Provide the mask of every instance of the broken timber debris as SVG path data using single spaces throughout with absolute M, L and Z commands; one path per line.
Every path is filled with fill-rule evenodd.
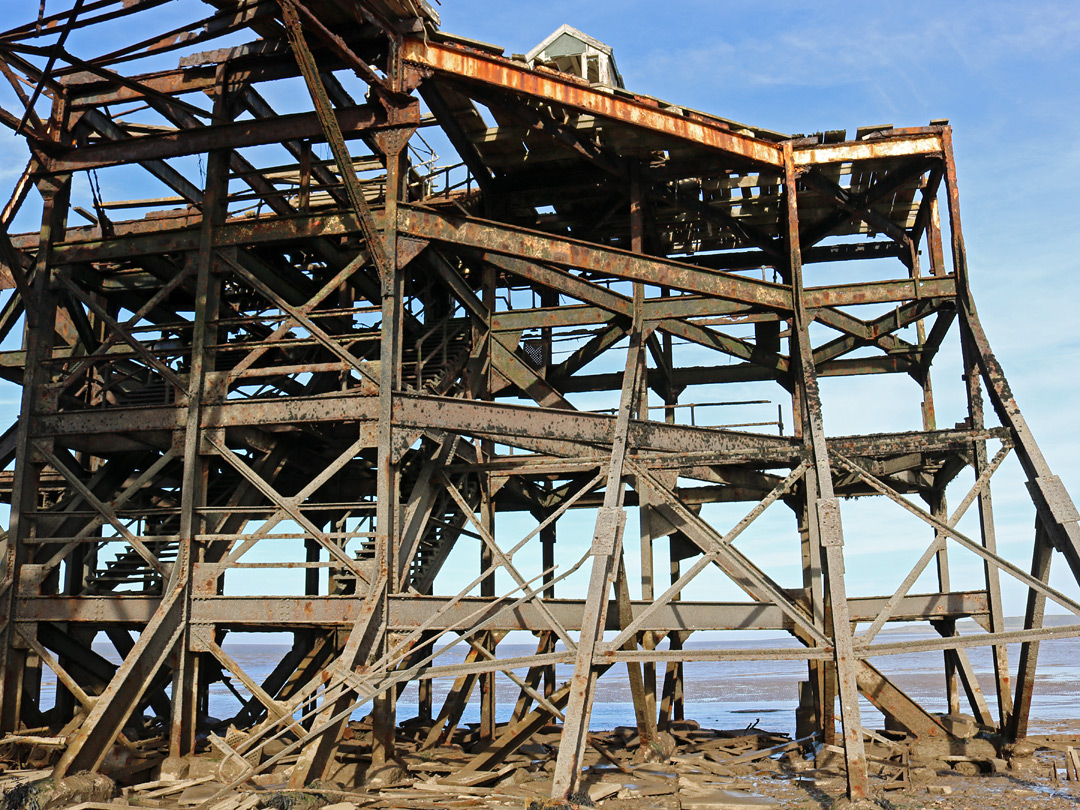
M 230 788 L 213 776 L 191 776 L 218 767 L 214 752 L 183 758 L 181 775 L 125 786 L 120 796 L 113 782 L 100 774 L 80 774 L 55 783 L 51 777 L 0 775 L 0 788 L 5 796 L 1 810 L 33 810 L 31 798 L 40 802 L 39 810 L 76 805 L 84 810 L 132 807 L 298 810 L 432 810 L 447 807 L 581 808 L 613 801 L 619 807 L 662 807 L 726 810 L 733 807 L 779 807 L 779 798 L 812 788 L 820 796 L 843 791 L 843 750 L 811 738 L 778 743 L 784 736 L 766 732 L 722 731 L 696 728 L 677 731 L 675 753 L 653 762 L 638 762 L 637 747 L 622 730 L 596 734 L 599 740 L 627 771 L 619 771 L 594 752 L 589 758 L 577 792 L 563 801 L 548 798 L 558 752 L 544 743 L 531 743 L 528 750 L 512 754 L 500 770 L 442 775 L 432 767 L 456 762 L 466 731 L 458 731 L 449 745 L 425 752 L 414 737 L 398 732 L 395 742 L 403 773 L 397 781 L 375 784 L 356 763 L 339 762 L 330 781 L 315 781 L 305 788 L 287 788 L 292 765 L 280 765 L 245 784 Z M 912 753 L 920 741 L 899 733 L 887 732 L 888 736 L 872 732 L 865 735 L 872 791 L 949 793 L 968 772 L 958 766 L 977 762 L 988 777 L 999 776 L 1010 786 L 1019 778 L 1029 781 L 1046 760 L 1036 760 L 1036 753 L 1072 748 L 1049 738 L 1040 750 L 1032 745 L 1002 752 L 1010 758 L 992 763 L 973 757 L 942 753 L 936 758 L 916 760 Z M 555 741 L 558 736 L 548 731 L 542 738 Z

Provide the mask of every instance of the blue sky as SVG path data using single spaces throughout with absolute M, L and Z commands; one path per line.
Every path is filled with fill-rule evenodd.
M 1080 169 L 1077 85 L 1080 14 L 1068 3 L 787 3 L 674 2 L 658 9 L 656 2 L 551 2 L 532 4 L 451 0 L 438 7 L 445 30 L 502 45 L 508 53 L 525 52 L 565 21 L 612 46 L 627 88 L 754 125 L 794 134 L 883 123 L 914 127 L 942 117 L 953 122 L 962 212 L 974 291 L 986 329 L 1021 406 L 1052 467 L 1075 493 L 1080 493 L 1080 452 L 1075 418 L 1077 350 L 1073 312 L 1080 288 L 1073 242 Z M 865 381 L 825 385 L 827 425 L 833 434 L 913 427 L 918 414 L 912 382 L 888 377 L 869 393 Z M 881 549 L 905 545 L 896 536 L 908 522 L 887 523 L 864 503 L 844 505 L 849 538 L 849 577 L 860 593 L 883 592 L 890 580 Z M 1022 565 L 1028 563 L 1032 515 L 1015 462 L 994 481 L 1000 540 L 1004 551 Z M 961 417 L 962 394 L 954 342 L 944 350 L 934 382 L 943 427 Z M 7 133 L 0 133 L 0 181 L 9 187 L 25 162 L 25 148 Z M 0 27 L 34 18 L 37 0 L 8 0 Z M 788 548 L 762 548 L 762 556 L 796 563 Z M 18 401 L 10 388 L 0 393 L 5 411 L 14 419 Z M 790 531 L 790 515 L 781 515 L 760 528 Z M 1066 589 L 1066 568 L 1058 559 L 1054 582 Z M 157 12 L 166 16 L 189 4 L 176 2 Z M 1017 611 L 1020 590 L 1010 590 Z M 722 521 L 739 510 L 725 507 Z M 23 227 L 33 227 L 32 217 L 19 220 Z

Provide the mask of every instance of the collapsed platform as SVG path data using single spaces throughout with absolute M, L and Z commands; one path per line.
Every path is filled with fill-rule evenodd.
M 297 788 L 332 770 L 352 715 L 372 712 L 372 765 L 394 762 L 395 698 L 412 682 L 428 748 L 449 739 L 474 691 L 480 698 L 479 747 L 462 770 L 485 771 L 555 720 L 562 729 L 551 794 L 562 799 L 578 790 L 597 680 L 611 669 L 627 673 L 642 745 L 682 720 L 683 664 L 696 661 L 805 660 L 797 731 L 843 750 L 850 796 L 866 795 L 868 781 L 859 695 L 884 715 L 886 725 L 922 739 L 953 739 L 955 729 L 889 680 L 888 656 L 919 650 L 942 651 L 949 714 L 966 707 L 982 732 L 1012 742 L 1026 735 L 1040 639 L 1077 636 L 1080 623 L 1042 627 L 1046 606 L 1080 616 L 1080 604 L 1046 584 L 1055 548 L 1080 575 L 1080 515 L 1039 451 L 993 354 L 971 297 L 948 123 L 787 137 L 627 91 L 607 45 L 566 25 L 524 56 L 443 32 L 423 0 L 183 2 L 191 23 L 166 28 L 156 0 L 98 0 L 0 34 L 0 57 L 21 105 L 0 118 L 24 137 L 32 155 L 4 210 L 2 338 L 24 333 L 21 349 L 0 353 L 0 375 L 23 386 L 21 417 L 0 439 L 10 511 L 0 604 L 0 732 L 58 740 L 57 776 L 84 770 L 142 772 L 210 744 L 242 764 L 237 784 L 295 754 L 289 781 Z M 926 533 L 886 594 L 848 593 L 844 548 L 865 543 L 839 499 L 870 500 Z M 821 381 L 859 379 L 869 409 L 881 373 L 909 379 L 921 430 L 833 436 L 824 429 Z M 1037 516 L 1030 570 L 997 555 L 990 482 L 1010 454 L 1020 463 Z M 953 428 L 937 425 L 929 371 L 947 341 L 959 346 L 968 416 Z M 293 644 L 265 679 L 254 680 L 224 641 L 288 632 Z M 783 630 L 800 643 L 759 649 L 716 641 L 688 645 L 694 632 Z M 801 571 L 795 582 L 768 571 L 777 512 L 790 508 L 785 554 Z M 1005 628 L 1000 578 L 1018 580 L 1030 594 L 1023 629 Z M 898 643 L 878 633 L 889 622 L 930 622 L 936 637 Z M 988 702 L 965 650 L 990 646 L 995 668 Z M 42 198 L 40 232 L 8 233 L 32 190 Z M 509 725 L 497 726 L 496 672 L 518 687 Z M 208 690 L 222 681 L 237 693 L 232 717 L 211 717 Z M 506 657 L 499 643 L 519 630 L 535 634 L 535 655 Z M 141 193 L 136 200 L 105 199 L 100 179 Z M 953 586 L 957 561 L 977 564 L 978 582 Z M 441 166 L 430 143 L 442 139 L 458 156 Z M 453 679 L 437 712 L 431 681 Z M 732 425 L 731 402 L 758 408 Z M 42 690 L 43 669 L 58 679 L 54 697 Z M 1006 643 L 1023 645 L 1011 669 Z M 68 37 L 93 54 L 72 55 Z

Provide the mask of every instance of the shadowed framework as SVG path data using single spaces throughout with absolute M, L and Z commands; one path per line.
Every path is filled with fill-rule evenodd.
M 1040 639 L 1078 635 L 1078 623 L 1043 628 L 1045 607 L 1080 616 L 1080 604 L 1047 585 L 1054 549 L 1080 575 L 1078 512 L 1027 430 L 971 299 L 948 124 L 783 136 L 626 91 L 609 47 L 565 25 L 525 57 L 444 33 L 424 0 L 186 0 L 161 17 L 161 0 L 83 0 L 0 35 L 0 65 L 19 104 L 0 113 L 33 154 L 3 211 L 1 336 L 23 347 L 0 353 L 0 375 L 23 386 L 21 417 L 0 438 L 11 517 L 0 584 L 0 733 L 46 729 L 64 740 L 55 771 L 150 769 L 166 755 L 188 755 L 207 731 L 248 776 L 295 754 L 293 786 L 329 774 L 347 721 L 356 709 L 372 713 L 372 766 L 393 762 L 397 694 L 414 681 L 428 748 L 448 740 L 473 693 L 480 695 L 480 747 L 462 771 L 488 771 L 553 720 L 563 727 L 553 791 L 560 798 L 577 790 L 597 678 L 628 678 L 643 745 L 681 717 L 683 662 L 805 659 L 797 731 L 844 747 L 850 796 L 868 791 L 859 695 L 884 714 L 887 726 L 920 737 L 948 738 L 950 727 L 889 680 L 889 655 L 941 650 L 949 709 L 1010 740 L 1026 735 Z M 843 528 L 841 498 L 873 499 L 924 531 L 888 594 L 848 593 L 843 553 L 871 541 Z M 853 377 L 872 411 L 880 374 L 902 375 L 921 401 L 921 431 L 827 436 L 818 382 Z M 997 554 L 990 483 L 1009 455 L 1020 463 L 1036 513 L 1030 568 Z M 945 345 L 958 346 L 968 416 L 951 429 L 937 426 L 929 370 Z M 786 511 L 799 582 L 785 584 L 755 557 L 764 512 Z M 292 647 L 258 682 L 222 646 L 265 631 L 291 633 Z M 695 631 L 786 630 L 799 647 L 685 646 Z M 1023 629 L 1004 628 L 1000 579 L 1016 580 L 1029 593 Z M 211 720 L 207 689 L 220 680 L 239 683 L 234 716 Z M 877 638 L 886 622 L 930 622 L 938 636 L 908 643 Z M 521 690 L 509 723 L 496 723 L 496 673 Z M 965 650 L 992 648 L 992 710 Z M 291 594 L 257 592 L 264 570 L 292 572 L 303 583 Z M 535 655 L 506 658 L 498 642 L 520 629 L 536 635 Z M 40 232 L 9 232 L 29 195 L 41 197 Z M 730 401 L 761 405 L 752 424 L 725 424 Z M 953 588 L 949 564 L 978 569 L 975 587 Z M 103 187 L 154 189 L 137 200 L 106 200 Z M 432 679 L 456 679 L 441 709 L 433 706 Z M 429 143 L 446 142 L 457 162 L 439 165 Z M 43 668 L 57 677 L 55 697 L 42 693 Z M 568 683 L 556 683 L 555 665 L 573 665 Z M 737 588 L 739 599 L 701 599 Z M 119 665 L 94 648 L 108 641 Z

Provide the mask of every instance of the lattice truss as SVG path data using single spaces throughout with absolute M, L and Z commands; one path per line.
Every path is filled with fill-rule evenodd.
M 845 746 L 852 796 L 867 789 L 859 694 L 911 735 L 947 736 L 943 722 L 889 680 L 891 654 L 942 650 L 949 707 L 1012 739 L 1026 734 L 1039 640 L 1077 634 L 1080 624 L 1042 628 L 1044 610 L 1080 614 L 1076 599 L 1047 585 L 1053 549 L 1080 575 L 1077 512 L 1028 430 L 986 339 L 970 294 L 948 125 L 786 137 L 599 84 L 443 33 L 423 0 L 50 1 L 41 18 L 0 35 L 0 67 L 10 87 L 0 119 L 24 137 L 31 156 L 3 211 L 2 376 L 22 387 L 21 415 L 0 439 L 11 517 L 2 570 L 0 732 L 47 728 L 67 739 L 56 771 L 143 769 L 215 732 L 250 774 L 297 753 L 293 785 L 330 773 L 345 723 L 355 710 L 374 715 L 373 762 L 394 757 L 395 695 L 415 682 L 427 748 L 448 740 L 473 692 L 480 696 L 483 749 L 464 769 L 490 769 L 551 720 L 563 723 L 555 795 L 577 788 L 597 678 L 629 678 L 642 741 L 681 716 L 684 662 L 762 658 L 806 661 L 799 730 Z M 868 412 L 884 373 L 905 379 L 921 429 L 838 437 L 825 435 L 819 380 L 856 377 Z M 889 593 L 848 593 L 843 555 L 880 541 L 842 528 L 842 514 L 873 497 L 911 550 Z M 1037 515 L 1030 570 L 997 554 L 990 483 L 1008 456 L 1019 462 Z M 291 634 L 292 646 L 266 679 L 254 679 L 222 645 L 267 630 Z M 937 426 L 929 373 L 939 350 L 968 407 L 957 427 Z M 786 630 L 800 644 L 767 651 L 714 642 L 687 646 L 695 631 Z M 758 546 L 782 525 L 795 580 L 782 585 Z M 1024 628 L 1005 630 L 1000 580 L 1028 593 Z M 930 622 L 938 635 L 907 644 L 877 634 L 888 622 Z M 207 690 L 221 680 L 237 691 L 234 714 L 211 721 Z M 520 691 L 509 723 L 496 723 L 496 672 Z M 741 428 L 714 401 L 770 398 Z M 519 629 L 536 635 L 535 655 L 507 658 L 498 642 Z M 991 646 L 997 676 L 980 686 L 965 650 Z M 950 583 L 950 567 L 975 563 L 976 581 L 960 590 Z M 434 678 L 455 679 L 441 708 L 432 704 Z M 40 212 L 40 230 L 15 234 L 12 223 Z M 295 577 L 297 588 L 281 593 L 269 569 Z M 55 697 L 41 691 L 44 668 L 58 679 Z M 1008 659 L 1006 643 L 1022 642 L 1019 661 Z M 431 143 L 456 156 L 437 163 Z

